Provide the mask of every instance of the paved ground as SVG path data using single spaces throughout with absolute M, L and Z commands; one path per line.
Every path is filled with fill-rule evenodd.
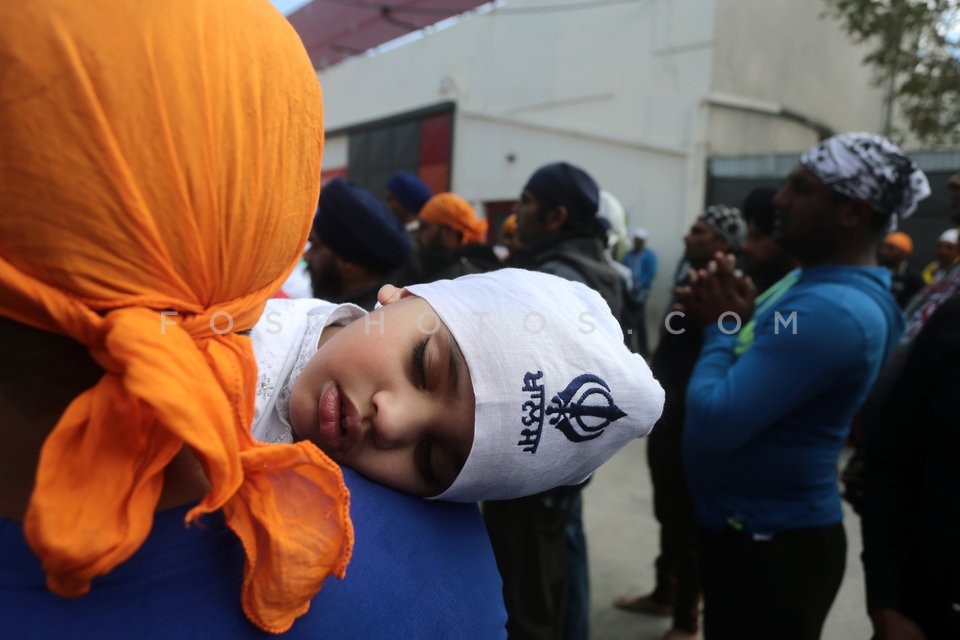
M 645 454 L 646 440 L 639 440 L 626 448 L 600 469 L 585 491 L 584 515 L 589 547 L 592 597 L 591 618 L 591 640 L 643 640 L 659 638 L 669 627 L 668 619 L 651 617 L 620 611 L 611 605 L 617 596 L 627 593 L 647 593 L 653 586 L 653 561 L 657 552 L 657 526 L 652 514 L 651 489 Z M 859 557 L 860 551 L 859 522 L 850 511 L 845 520 L 848 542 L 848 558 L 847 569 L 841 589 L 828 617 L 823 636 L 824 640 L 868 639 L 872 632 L 864 607 L 863 576 Z

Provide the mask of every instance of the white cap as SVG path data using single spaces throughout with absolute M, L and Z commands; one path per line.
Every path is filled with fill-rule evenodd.
M 407 287 L 410 292 L 427 300 L 450 330 L 465 357 L 476 398 L 474 443 L 459 477 L 438 499 L 467 502 L 485 499 L 508 499 L 531 495 L 560 486 L 578 484 L 626 444 L 648 433 L 661 415 L 665 394 L 642 358 L 625 347 L 621 327 L 602 298 L 588 286 L 543 273 L 514 269 L 502 270 Z
M 638 227 L 633 230 L 633 237 L 638 239 L 645 240 L 649 238 L 649 233 L 647 229 Z
M 945 231 L 941 234 L 938 241 L 941 242 L 945 242 L 953 244 L 958 244 L 958 229 L 954 228 Z
M 608 247 L 612 247 L 618 242 L 626 236 L 627 231 L 626 216 L 626 212 L 621 202 L 611 193 L 602 189 L 599 193 L 599 203 L 597 217 L 608 221 L 611 230 L 608 234 Z

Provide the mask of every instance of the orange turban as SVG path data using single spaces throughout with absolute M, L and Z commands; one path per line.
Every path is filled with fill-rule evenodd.
M 897 231 L 889 233 L 883 241 L 892 245 L 900 249 L 909 256 L 912 253 L 913 247 L 912 239 L 905 233 Z
M 247 617 L 271 633 L 289 629 L 331 572 L 342 577 L 353 546 L 347 494 L 339 468 L 311 444 L 263 445 L 251 438 L 257 371 L 249 338 L 238 333 L 255 325 L 266 301 L 290 273 L 306 241 L 318 195 L 322 148 L 322 100 L 318 81 L 296 32 L 266 0 L 32 0 L 0 4 L 0 141 L 0 316 L 81 342 L 106 372 L 96 385 L 73 400 L 43 444 L 24 527 L 27 540 L 42 562 L 50 590 L 67 597 L 86 594 L 93 578 L 107 573 L 134 553 L 150 531 L 166 465 L 186 445 L 200 461 L 212 488 L 187 515 L 187 522 L 220 508 L 248 554 L 241 599 Z
M 501 228 L 501 232 L 506 233 L 516 233 L 518 225 L 517 220 L 517 214 L 512 212 L 503 222 Z
M 474 210 L 468 202 L 458 195 L 451 193 L 442 193 L 432 197 L 420 211 L 419 218 L 424 221 L 451 227 L 462 234 L 462 243 L 483 243 L 486 237 L 488 224 L 486 220 L 479 220 Z

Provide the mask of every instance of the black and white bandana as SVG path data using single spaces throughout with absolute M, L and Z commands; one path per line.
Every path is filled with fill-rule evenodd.
M 725 238 L 731 246 L 732 250 L 737 251 L 741 250 L 746 240 L 747 226 L 744 217 L 738 208 L 721 205 L 710 205 L 700 214 L 699 219 L 705 222 L 716 232 Z
M 877 134 L 859 132 L 840 134 L 827 139 L 801 155 L 800 163 L 833 190 L 851 198 L 869 202 L 878 214 L 895 214 L 897 219 L 904 219 L 913 214 L 919 202 L 931 194 L 926 176 L 899 148 L 887 139 Z

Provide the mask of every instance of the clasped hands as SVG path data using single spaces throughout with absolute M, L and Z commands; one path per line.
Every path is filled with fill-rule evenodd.
M 745 324 L 753 314 L 756 289 L 751 279 L 736 268 L 734 257 L 718 251 L 705 269 L 689 269 L 687 283 L 674 289 L 675 310 L 694 315 L 702 326 L 716 323 L 722 315 L 733 313 Z

